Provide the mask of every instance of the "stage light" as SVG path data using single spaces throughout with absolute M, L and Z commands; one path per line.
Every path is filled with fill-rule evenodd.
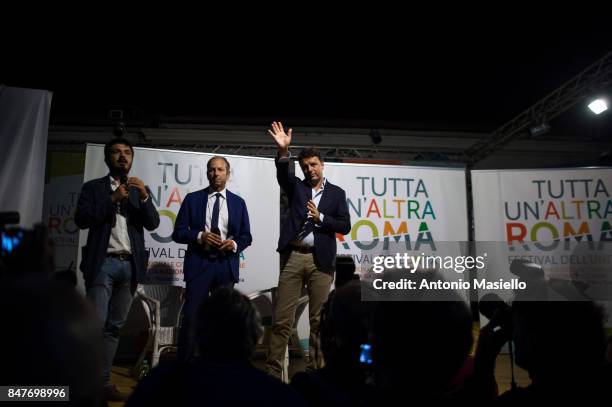
M 589 103 L 588 107 L 594 114 L 598 115 L 608 109 L 606 100 L 599 98 Z
M 544 122 L 540 124 L 535 126 L 534 126 L 529 129 L 530 136 L 533 138 L 541 136 L 547 134 L 550 130 L 550 126 L 548 123 Z
M 114 121 L 119 121 L 123 120 L 124 116 L 124 111 L 122 110 L 109 110 L 108 115 L 109 119 L 113 120 Z
M 127 134 L 127 131 L 125 123 L 121 122 L 115 122 L 113 128 L 113 135 L 116 137 L 125 138 Z
M 372 129 L 369 134 L 371 139 L 374 144 L 379 144 L 382 142 L 382 138 L 379 131 L 374 129 Z

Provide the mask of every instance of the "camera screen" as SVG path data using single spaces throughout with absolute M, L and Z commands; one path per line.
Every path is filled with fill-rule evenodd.
M 360 358 L 359 359 L 360 363 L 368 365 L 371 365 L 373 362 L 371 352 L 371 345 L 369 344 L 361 344 L 360 348 L 361 348 Z
M 1 239 L 1 250 L 0 254 L 4 257 L 9 255 L 19 246 L 23 239 L 24 235 L 23 231 L 19 230 L 14 231 L 4 230 L 0 231 Z

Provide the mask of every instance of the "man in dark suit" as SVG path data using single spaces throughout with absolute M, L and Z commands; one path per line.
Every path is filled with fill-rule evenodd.
M 149 195 L 149 190 L 138 177 L 127 177 L 133 162 L 133 148 L 126 138 L 117 137 L 108 142 L 104 147 L 105 162 L 109 169 L 109 175 L 86 182 L 82 188 L 75 215 L 75 224 L 82 229 L 89 229 L 87 245 L 83 248 L 80 268 L 83 273 L 88 298 L 94 305 L 104 325 L 105 360 L 103 373 L 105 384 L 105 395 L 108 400 L 120 401 L 125 399 L 109 381 L 112 364 L 118 344 L 120 329 L 124 325 L 132 300 L 133 294 L 140 278 L 146 272 L 148 263 L 148 253 L 144 245 L 144 228 L 150 231 L 158 227 L 160 219 Z
M 244 200 L 226 189 L 226 183 L 230 174 L 230 163 L 223 157 L 218 156 L 210 159 L 207 165 L 207 177 L 209 181 L 209 187 L 189 194 L 185 197 L 177 216 L 172 237 L 175 242 L 188 245 L 184 260 L 183 270 L 186 287 L 181 330 L 179 336 L 179 359 L 189 361 L 193 358 L 196 340 L 193 331 L 196 309 L 211 292 L 221 287 L 233 287 L 239 280 L 239 268 L 240 252 L 251 245 L 252 239 L 247 208 Z
M 308 290 L 310 332 L 308 369 L 322 368 L 322 356 L 319 348 L 318 333 L 321 309 L 329 294 L 335 269 L 336 245 L 336 233 L 347 234 L 351 231 L 350 216 L 346 201 L 346 195 L 343 189 L 331 183 L 323 177 L 324 163 L 318 151 L 313 149 L 306 149 L 301 152 L 298 158 L 304 177 L 303 181 L 290 174 L 289 166 L 294 164 L 290 161 L 289 145 L 291 141 L 292 129 L 285 133 L 281 122 L 273 122 L 269 133 L 273 138 L 278 148 L 278 155 L 276 161 L 278 183 L 288 196 L 290 208 L 287 218 L 282 228 L 277 249 L 281 254 L 281 270 L 279 276 L 277 299 L 274 312 L 275 316 L 266 364 L 266 370 L 269 374 L 281 378 L 282 362 L 295 316 L 296 305 L 305 282 Z

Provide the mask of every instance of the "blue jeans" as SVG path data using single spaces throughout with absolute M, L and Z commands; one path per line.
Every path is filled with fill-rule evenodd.
M 103 378 L 105 385 L 109 383 L 111 369 L 119 341 L 120 331 L 124 324 L 130 308 L 133 297 L 130 289 L 132 268 L 131 262 L 112 257 L 106 257 L 99 273 L 94 281 L 87 289 L 87 297 L 97 310 L 103 324 L 104 352 Z

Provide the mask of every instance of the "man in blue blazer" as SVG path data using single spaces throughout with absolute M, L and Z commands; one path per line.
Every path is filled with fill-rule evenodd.
M 213 291 L 221 287 L 233 287 L 239 280 L 239 267 L 240 253 L 251 244 L 252 239 L 247 208 L 244 200 L 226 189 L 226 184 L 230 174 L 230 164 L 224 157 L 216 156 L 208 160 L 207 169 L 208 187 L 186 195 L 177 216 L 172 237 L 176 243 L 188 244 L 183 267 L 184 279 L 186 286 L 181 330 L 179 334 L 179 360 L 188 361 L 192 359 L 196 341 L 193 333 L 196 311 L 201 302 Z
M 305 180 L 300 180 L 290 173 L 291 162 L 289 148 L 291 140 L 292 128 L 286 134 L 281 122 L 273 122 L 269 133 L 273 138 L 278 148 L 278 155 L 276 160 L 277 180 L 289 199 L 289 213 L 281 231 L 277 249 L 281 254 L 281 266 L 272 332 L 266 364 L 266 372 L 280 378 L 282 370 L 282 361 L 294 321 L 296 306 L 304 284 L 308 287 L 310 332 L 309 345 L 309 359 L 307 368 L 314 369 L 322 367 L 322 357 L 319 346 L 318 333 L 321 309 L 328 297 L 335 270 L 336 246 L 336 233 L 347 234 L 351 231 L 350 215 L 347 207 L 345 191 L 327 180 L 323 177 L 324 164 L 320 153 L 313 149 L 303 149 L 298 158 Z
M 75 223 L 81 229 L 89 229 L 87 244 L 82 250 L 82 259 L 80 267 L 84 277 L 87 297 L 94 305 L 104 325 L 104 357 L 103 376 L 105 384 L 105 399 L 112 401 L 125 400 L 126 396 L 118 392 L 115 386 L 109 383 L 111 368 L 118 344 L 120 329 L 124 325 L 132 300 L 133 294 L 140 279 L 146 273 L 149 254 L 144 245 L 144 228 L 150 231 L 157 228 L 160 222 L 159 216 L 150 197 L 150 191 L 138 177 L 127 177 L 133 163 L 133 148 L 127 139 L 119 137 L 113 139 L 106 144 L 104 149 L 105 161 L 109 169 L 109 175 L 86 182 L 82 188 L 75 214 Z

